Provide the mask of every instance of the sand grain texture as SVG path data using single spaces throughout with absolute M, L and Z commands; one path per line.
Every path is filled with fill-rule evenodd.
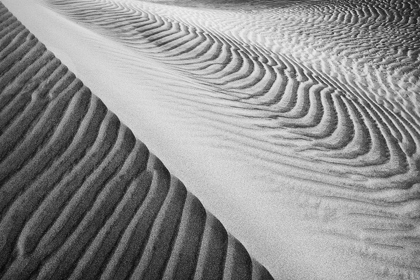
M 223 226 L 165 167 L 100 100 L 11 14 L 4 6 L 0 4 L 0 196 L 0 279 L 254 279 L 272 279 L 268 271 L 250 257 L 240 242 L 227 233 Z

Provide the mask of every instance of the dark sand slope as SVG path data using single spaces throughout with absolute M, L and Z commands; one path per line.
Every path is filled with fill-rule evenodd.
M 130 130 L 119 122 L 118 118 L 96 97 L 1 4 L 0 6 L 0 171 L 0 279 L 213 279 L 273 279 L 260 264 L 251 259 L 244 247 L 227 233 L 219 221 L 204 209 L 198 199 L 188 192 L 180 181 L 173 177 L 158 159 L 150 153 L 143 143 L 135 139 Z

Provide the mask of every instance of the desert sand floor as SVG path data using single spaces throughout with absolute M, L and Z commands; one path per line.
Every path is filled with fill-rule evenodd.
M 276 279 L 420 279 L 420 109 L 420 3 L 415 0 L 228 1 L 209 4 L 205 1 L 63 0 L 2 0 L 12 13 L 104 102 L 118 117 L 165 165 L 223 224 Z M 21 107 L 4 107 L 2 114 L 16 117 Z M 27 86 L 26 95 L 30 96 L 39 83 L 33 82 Z M 4 23 L 15 33 L 20 30 L 4 19 Z M 20 168 L 24 166 L 17 161 L 3 166 Z M 15 153 L 12 148 L 2 143 L 4 153 Z M 22 177 L 29 182 L 33 173 Z M 15 201 L 11 195 L 7 205 Z
M 252 260 L 241 243 L 228 234 L 219 221 L 204 209 L 196 197 L 191 194 L 177 178 L 172 176 L 165 167 L 119 120 L 90 90 L 40 42 L 0 3 L 1 32 L 0 73 L 0 126 L 1 130 L 0 165 L 0 275 L 1 279 L 189 279 L 273 279 L 259 263 Z

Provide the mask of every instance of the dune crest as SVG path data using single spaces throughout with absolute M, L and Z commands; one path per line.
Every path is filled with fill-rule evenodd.
M 268 271 L 249 256 L 243 245 L 226 232 L 219 220 L 206 211 L 198 199 L 190 193 L 176 177 L 172 176 L 159 159 L 149 152 L 146 146 L 135 138 L 130 130 L 95 96 L 0 3 L 0 46 L 0 144 L 0 279 L 191 279 L 273 279 Z

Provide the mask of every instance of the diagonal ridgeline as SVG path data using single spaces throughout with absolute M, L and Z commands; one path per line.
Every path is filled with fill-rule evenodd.
M 218 219 L 206 211 L 198 199 L 175 177 L 162 164 L 103 103 L 40 42 L 0 3 L 0 253 L 0 279 L 251 279 L 272 279 L 270 273 L 250 256 L 242 244 L 228 233 Z
M 133 1 L 113 0 L 75 1 L 48 0 L 47 5 L 78 23 L 132 49 L 140 55 L 154 59 L 207 87 L 208 95 L 180 94 L 172 98 L 174 104 L 195 107 L 206 106 L 214 108 L 200 112 L 201 116 L 211 121 L 211 125 L 232 134 L 233 144 L 229 147 L 262 159 L 272 172 L 281 173 L 285 166 L 294 172 L 284 175 L 300 180 L 302 187 L 296 192 L 316 201 L 311 213 L 316 219 L 328 221 L 315 229 L 348 242 L 359 255 L 377 265 L 379 274 L 411 279 L 420 278 L 419 252 L 418 192 L 420 185 L 420 140 L 419 55 L 420 39 L 419 16 L 420 8 L 417 1 L 311 1 L 277 9 L 268 9 L 263 18 L 256 13 L 202 11 Z

